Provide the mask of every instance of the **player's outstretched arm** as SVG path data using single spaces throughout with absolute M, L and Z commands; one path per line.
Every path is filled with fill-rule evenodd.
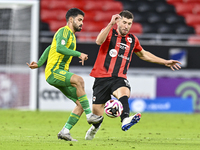
M 155 63 L 159 64 L 164 65 L 171 68 L 174 72 L 175 68 L 177 70 L 181 69 L 181 66 L 178 64 L 182 64 L 178 61 L 176 60 L 166 60 L 162 58 L 158 57 L 153 54 L 149 52 L 144 50 L 143 48 L 141 51 L 135 53 L 139 58 L 143 60 L 148 62 Z
M 29 63 L 31 64 L 27 63 L 25 64 L 27 64 L 29 68 L 33 69 L 38 68 L 38 64 L 37 63 L 33 61 L 34 62 Z

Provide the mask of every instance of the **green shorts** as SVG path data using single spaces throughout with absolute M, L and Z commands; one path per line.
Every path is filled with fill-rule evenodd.
M 71 85 L 70 81 L 71 77 L 74 73 L 69 72 L 65 70 L 60 69 L 56 69 L 58 70 L 53 71 L 51 75 L 48 77 L 46 81 L 51 85 L 57 88 L 67 97 L 75 102 L 77 102 L 75 101 L 79 99 L 78 98 L 76 92 L 76 88 L 72 86 Z

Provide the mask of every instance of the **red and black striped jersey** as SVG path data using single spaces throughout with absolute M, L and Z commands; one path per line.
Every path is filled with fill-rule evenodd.
M 133 52 L 138 52 L 142 50 L 142 48 L 137 37 L 135 35 L 131 34 L 127 34 L 125 37 L 118 35 L 118 33 L 115 28 L 111 29 L 105 41 L 100 47 L 96 61 L 92 70 L 90 74 L 90 76 L 97 78 L 110 77 L 116 76 L 119 77 L 127 78 L 126 74 L 130 64 L 132 57 Z

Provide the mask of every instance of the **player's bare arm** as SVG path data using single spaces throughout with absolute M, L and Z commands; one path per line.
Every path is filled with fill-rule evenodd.
M 178 61 L 176 60 L 166 60 L 162 58 L 158 57 L 147 51 L 144 50 L 144 49 L 141 51 L 136 53 L 137 56 L 141 59 L 145 61 L 152 62 L 150 63 L 155 63 L 159 64 L 164 65 L 171 68 L 174 72 L 175 68 L 177 70 L 181 69 L 181 66 L 178 64 L 182 64 Z
M 82 59 L 78 62 L 82 63 L 82 65 L 84 65 L 84 61 L 88 59 L 88 55 L 83 53 L 81 53 L 81 56 L 80 54 L 79 59 Z
M 117 23 L 121 17 L 119 14 L 114 14 L 116 15 L 113 15 L 109 24 L 103 29 L 102 30 L 97 37 L 96 42 L 97 45 L 99 45 L 103 44 L 107 37 L 109 33 L 109 32 L 113 26 L 113 25 Z
M 27 64 L 29 68 L 33 69 L 38 68 L 38 67 L 37 63 L 33 61 L 34 62 L 29 63 L 31 64 L 27 63 L 25 64 Z

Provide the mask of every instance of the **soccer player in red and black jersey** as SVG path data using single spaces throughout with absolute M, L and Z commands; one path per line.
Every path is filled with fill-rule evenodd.
M 124 109 L 121 116 L 122 128 L 123 131 L 129 130 L 128 129 L 140 120 L 141 114 L 139 113 L 129 117 L 129 108 L 128 99 L 130 95 L 130 86 L 126 76 L 132 57 L 133 53 L 143 60 L 150 62 L 164 65 L 171 68 L 173 70 L 178 70 L 182 67 L 179 66 L 180 62 L 175 60 L 166 60 L 158 57 L 147 51 L 143 49 L 139 42 L 138 38 L 134 35 L 129 33 L 133 20 L 133 14 L 127 10 L 123 10 L 120 14 L 116 14 L 112 16 L 110 23 L 101 31 L 97 37 L 96 42 L 99 45 L 101 45 L 99 51 L 96 61 L 90 75 L 96 79 L 93 86 L 93 113 L 97 115 L 102 116 L 104 112 L 104 105 L 107 100 L 111 99 L 111 95 L 115 96 L 122 104 Z M 86 134 L 85 139 L 88 140 L 92 140 L 99 129 L 102 121 L 97 124 L 93 124 Z M 112 27 L 117 23 L 117 29 Z

